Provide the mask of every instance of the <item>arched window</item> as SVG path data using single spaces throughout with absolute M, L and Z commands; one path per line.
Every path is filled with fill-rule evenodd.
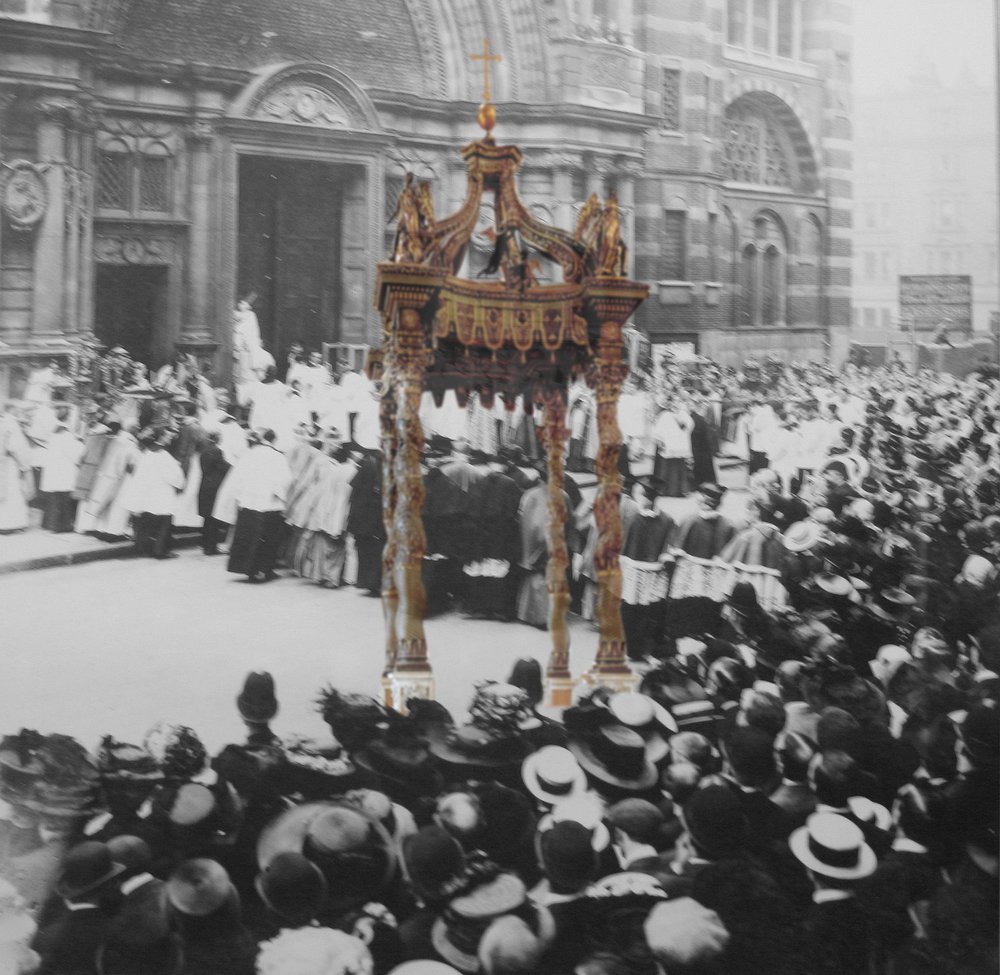
M 727 108 L 723 122 L 725 127 L 723 149 L 723 174 L 725 179 L 735 182 L 780 187 L 792 188 L 797 181 L 796 167 L 788 143 L 788 138 L 777 121 L 753 104 L 736 103 Z
M 104 210 L 130 214 L 148 213 L 167 214 L 173 210 L 173 157 L 166 143 L 155 141 L 142 144 L 133 139 L 127 141 L 115 138 L 104 142 L 99 149 L 97 164 L 97 207 Z
M 782 318 L 783 286 L 784 263 L 781 254 L 774 245 L 769 245 L 764 253 L 762 273 L 761 304 L 761 323 L 766 326 L 772 326 L 778 324 Z
M 109 143 L 100 150 L 98 161 L 97 186 L 97 206 L 102 209 L 129 211 L 131 206 L 132 159 L 129 147 L 123 142 L 115 140 Z
M 139 209 L 143 211 L 163 213 L 171 211 L 171 160 L 169 151 L 163 143 L 155 142 L 148 145 L 138 158 Z
M 759 254 L 754 244 L 748 244 L 743 248 L 740 267 L 740 287 L 738 324 L 743 325 L 752 325 L 757 324 L 758 290 L 758 272 Z

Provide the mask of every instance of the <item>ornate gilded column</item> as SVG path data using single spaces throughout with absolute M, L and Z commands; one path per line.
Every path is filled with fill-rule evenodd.
M 567 617 L 570 601 L 568 578 L 569 555 L 566 543 L 565 528 L 568 515 L 564 487 L 564 459 L 568 432 L 566 424 L 567 410 L 564 389 L 554 388 L 543 392 L 544 413 L 541 439 L 546 453 L 548 472 L 548 524 L 549 550 L 546 571 L 546 579 L 549 596 L 549 625 L 552 647 L 546 671 L 549 704 L 554 707 L 566 707 L 570 706 L 573 684 L 569 667 L 569 653 L 570 643 Z
M 429 362 L 419 310 L 411 307 L 399 308 L 394 338 L 394 360 L 393 377 L 397 400 L 395 457 L 393 463 L 396 490 L 394 520 L 397 547 L 393 556 L 398 608 L 394 609 L 397 639 L 394 668 L 389 678 L 391 699 L 398 710 L 404 710 L 407 698 L 434 698 L 434 681 L 428 656 L 423 623 L 426 600 L 422 577 L 422 568 L 425 545 L 422 512 L 425 491 L 420 466 L 423 436 L 419 414 L 424 372 Z
M 621 478 L 618 466 L 622 438 L 617 416 L 618 403 L 627 368 L 623 359 L 622 329 L 624 322 L 645 296 L 646 287 L 619 279 L 605 279 L 590 290 L 591 311 L 600 323 L 597 353 L 590 380 L 596 391 L 599 446 L 595 465 L 598 484 L 594 507 L 597 536 L 594 559 L 598 584 L 597 613 L 599 644 L 595 662 L 585 679 L 618 690 L 634 690 L 637 679 L 626 662 L 624 633 L 620 608 L 622 586 L 620 560 L 623 533 L 620 512 Z
M 392 706 L 392 675 L 396 665 L 398 646 L 396 624 L 399 601 L 395 572 L 397 546 L 394 528 L 398 493 L 395 466 L 398 449 L 397 429 L 397 396 L 394 363 L 391 347 L 383 345 L 382 396 L 380 402 L 380 425 L 383 456 L 382 498 L 384 523 L 387 537 L 383 552 L 382 599 L 386 638 L 386 654 L 382 680 L 386 706 Z

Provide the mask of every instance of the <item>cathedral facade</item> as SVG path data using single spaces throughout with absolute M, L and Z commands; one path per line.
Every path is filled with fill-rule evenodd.
M 379 345 L 382 328 L 372 303 L 374 264 L 386 255 L 395 230 L 389 223 L 406 172 L 430 183 L 438 215 L 457 209 L 467 177 L 458 148 L 476 137 L 475 110 L 483 88 L 483 40 L 502 58 L 491 70 L 492 97 L 498 108 L 497 140 L 524 149 L 521 192 L 540 217 L 570 230 L 586 197 L 617 192 L 634 277 L 651 283 L 652 293 L 634 322 L 653 342 L 675 342 L 727 363 L 770 352 L 785 358 L 843 358 L 850 321 L 850 4 L 842 0 L 287 0 L 5 0 L 0 7 L 0 393 L 16 393 L 31 360 L 69 355 L 82 341 L 121 346 L 154 368 L 182 350 L 213 359 L 218 377 L 229 373 L 233 303 L 251 294 L 265 345 L 280 361 L 291 344 Z M 468 257 L 473 274 L 491 249 L 486 236 Z

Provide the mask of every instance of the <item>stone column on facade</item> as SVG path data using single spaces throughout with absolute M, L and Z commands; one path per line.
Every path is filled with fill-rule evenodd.
M 69 335 L 78 330 L 81 246 L 81 212 L 83 204 L 84 174 L 81 164 L 79 124 L 67 130 L 66 137 L 67 142 L 66 153 L 67 163 L 64 174 L 65 281 L 62 333 Z
M 633 41 L 634 33 L 634 25 L 633 0 L 616 0 L 614 7 L 615 19 L 624 44 L 631 45 Z
M 569 667 L 569 654 L 570 642 L 567 617 L 570 601 L 568 578 L 569 555 L 566 543 L 565 527 L 568 515 L 564 487 L 564 462 L 567 437 L 567 407 L 564 390 L 553 388 L 543 393 L 543 422 L 541 439 L 545 450 L 548 470 L 548 560 L 546 568 L 546 579 L 549 596 L 549 627 L 552 643 L 546 674 L 548 689 L 548 705 L 563 708 L 570 706 L 573 684 Z
M 802 15 L 802 0 L 793 0 L 792 7 L 792 51 L 791 55 L 794 60 L 801 61 L 802 57 L 802 32 L 803 28 Z
M 573 171 L 581 167 L 581 160 L 572 156 L 558 155 L 553 160 L 553 196 L 555 203 L 554 221 L 556 226 L 567 231 L 573 231 L 575 224 L 575 218 L 573 204 L 580 202 L 573 199 Z
M 93 249 L 93 219 L 95 202 L 94 195 L 94 177 L 88 172 L 81 172 L 81 209 L 80 213 L 81 243 L 79 304 L 78 329 L 83 335 L 92 336 L 94 320 L 94 287 L 95 265 Z
M 629 160 L 622 162 L 619 166 L 616 182 L 616 188 L 620 212 L 624 226 L 624 239 L 627 249 L 628 260 L 633 260 L 635 251 L 635 180 L 639 170 L 637 164 Z M 627 266 L 623 272 L 628 275 L 629 271 Z
M 32 334 L 36 337 L 57 337 L 63 333 L 64 319 L 66 223 L 66 126 L 75 105 L 69 100 L 55 97 L 41 100 L 35 104 L 38 117 L 37 150 L 40 163 L 47 167 L 44 175 L 47 183 L 48 197 L 46 211 L 37 232 L 34 261 Z
M 182 330 L 183 335 L 211 336 L 210 288 L 211 280 L 210 251 L 211 171 L 211 153 L 214 137 L 213 129 L 207 122 L 194 122 L 188 130 L 189 170 L 189 187 L 188 290 L 184 324 Z
M 427 354 L 419 310 L 405 307 L 399 310 L 393 342 L 394 359 L 392 380 L 397 392 L 396 438 L 393 468 L 396 484 L 394 523 L 397 550 L 393 553 L 398 605 L 396 624 L 397 643 L 389 690 L 394 707 L 404 711 L 408 698 L 434 698 L 434 680 L 428 656 L 423 622 L 426 600 L 422 577 L 425 538 L 422 520 L 422 509 L 425 494 L 421 470 L 423 435 L 419 413 Z
M 605 194 L 605 179 L 608 169 L 606 160 L 592 156 L 585 159 L 585 198 L 589 198 L 594 193 L 603 201 Z
M 209 368 L 220 343 L 212 319 L 212 251 L 210 240 L 212 214 L 211 157 L 214 135 L 211 125 L 203 121 L 196 121 L 186 130 L 189 156 L 188 213 L 189 223 L 187 246 L 186 277 L 187 286 L 180 334 L 177 344 L 178 351 L 194 355 L 203 370 Z

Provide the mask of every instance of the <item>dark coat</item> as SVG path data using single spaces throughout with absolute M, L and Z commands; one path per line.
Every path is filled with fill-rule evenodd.
M 771 802 L 784 811 L 789 818 L 794 829 L 804 825 L 810 814 L 815 810 L 817 803 L 815 795 L 806 783 L 782 783 L 770 797 Z
M 38 931 L 33 946 L 42 959 L 37 975 L 94 975 L 96 971 L 96 952 L 106 939 L 109 927 L 109 918 L 98 907 L 90 907 L 81 910 L 69 911 L 51 924 Z
M 868 917 L 853 898 L 812 905 L 807 912 L 804 923 L 804 951 L 807 963 L 805 970 L 813 975 L 868 975 L 872 941 L 871 925 Z
M 370 454 L 363 459 L 353 480 L 346 529 L 357 539 L 371 539 L 384 540 L 386 536 L 383 519 L 382 500 L 382 460 L 380 456 Z
M 206 442 L 202 447 L 199 457 L 202 476 L 198 496 L 198 513 L 203 518 L 211 517 L 217 494 L 222 482 L 231 466 L 226 460 L 222 449 L 216 444 Z
M 107 939 L 109 943 L 128 946 L 145 943 L 152 943 L 166 938 L 170 934 L 171 924 L 165 882 L 155 878 L 147 881 L 125 895 L 123 902 L 109 925 Z

